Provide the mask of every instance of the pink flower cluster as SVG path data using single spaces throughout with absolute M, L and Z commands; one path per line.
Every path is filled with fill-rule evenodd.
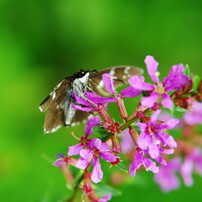
M 153 83 L 146 83 L 143 76 L 132 75 L 127 82 L 131 85 L 118 93 L 115 88 L 113 75 L 103 73 L 102 78 L 103 84 L 109 93 L 110 97 L 102 97 L 92 92 L 85 92 L 82 97 L 75 94 L 73 96 L 77 104 L 73 105 L 74 109 L 92 113 L 94 116 L 88 120 L 85 130 L 85 134 L 78 140 L 78 144 L 69 147 L 67 156 L 62 155 L 55 161 L 54 166 L 61 167 L 68 164 L 84 171 L 81 185 L 84 193 L 91 201 L 100 201 L 104 202 L 110 200 L 111 196 L 110 193 L 102 197 L 98 197 L 93 189 L 92 182 L 97 183 L 103 179 L 103 172 L 101 166 L 103 161 L 108 162 L 110 166 L 115 166 L 122 162 L 128 165 L 128 171 L 131 176 L 135 176 L 137 171 L 142 167 L 156 174 L 155 179 L 160 185 L 164 191 L 174 189 L 179 186 L 179 181 L 174 172 L 180 172 L 185 182 L 189 187 L 192 183 L 192 179 L 191 174 L 194 168 L 202 175 L 202 156 L 199 148 L 192 145 L 188 153 L 185 149 L 189 148 L 185 143 L 178 140 L 169 134 L 169 130 L 176 128 L 180 129 L 184 126 L 198 124 L 202 124 L 202 106 L 199 102 L 201 94 L 200 89 L 202 84 L 199 84 L 198 91 L 193 94 L 192 89 L 192 78 L 184 74 L 184 68 L 183 64 L 173 65 L 167 77 L 161 82 L 159 78 L 158 67 L 158 62 L 151 56 L 147 56 L 145 60 L 148 73 Z M 182 107 L 181 103 L 185 96 L 189 98 L 193 102 L 186 103 L 186 109 L 192 109 L 185 113 L 183 125 L 178 119 L 170 117 L 165 121 L 160 117 L 164 109 L 171 110 L 173 115 L 176 107 Z M 134 111 L 130 117 L 124 103 L 124 97 L 134 98 L 142 95 L 140 103 L 134 105 Z M 122 121 L 117 123 L 116 118 L 109 114 L 107 107 L 110 102 L 115 102 L 119 110 Z M 91 138 L 95 126 L 100 131 L 105 131 L 105 135 Z M 182 161 L 179 154 L 175 156 L 174 150 L 184 151 L 185 159 Z M 119 157 L 123 150 L 127 158 Z M 131 150 L 133 153 L 132 161 L 127 160 L 131 158 Z M 189 133 L 189 138 L 192 138 Z

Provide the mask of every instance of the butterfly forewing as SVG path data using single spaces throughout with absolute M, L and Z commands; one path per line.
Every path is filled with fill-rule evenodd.
M 41 103 L 39 107 L 42 112 L 48 110 L 48 111 L 45 118 L 44 125 L 44 132 L 49 133 L 49 132 L 53 132 L 59 128 L 61 126 L 65 124 L 65 115 L 64 104 L 68 98 L 69 94 L 68 93 L 68 89 L 70 88 L 72 80 L 68 77 L 64 79 L 55 87 L 53 92 L 51 92 L 49 96 Z
M 54 132 L 62 126 L 71 126 L 76 125 L 87 120 L 87 119 L 91 114 L 86 112 L 78 111 L 72 108 L 72 104 L 76 104 L 73 98 L 72 99 L 72 94 L 82 95 L 85 91 L 92 91 L 100 95 L 104 95 L 109 96 L 109 94 L 104 87 L 102 80 L 102 73 L 110 73 L 115 79 L 115 88 L 120 86 L 127 82 L 131 75 L 139 75 L 143 73 L 142 69 L 136 67 L 130 66 L 118 66 L 114 67 L 105 69 L 97 71 L 88 71 L 82 70 L 76 73 L 72 76 L 68 77 L 64 79 L 59 83 L 45 100 L 41 103 L 39 107 L 42 112 L 48 110 L 45 120 L 44 125 L 44 132 L 47 133 Z

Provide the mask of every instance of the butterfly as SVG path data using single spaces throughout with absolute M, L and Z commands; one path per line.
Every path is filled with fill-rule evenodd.
M 72 108 L 72 104 L 75 104 L 74 97 L 73 99 L 72 94 L 77 94 L 75 95 L 81 96 L 87 91 L 92 91 L 99 95 L 105 95 L 105 96 L 109 95 L 103 84 L 102 79 L 102 74 L 106 73 L 110 73 L 115 79 L 114 87 L 116 88 L 122 85 L 127 82 L 131 75 L 141 75 L 143 72 L 143 70 L 137 67 L 131 66 L 118 66 L 116 67 L 112 67 L 97 71 L 81 70 L 77 72 L 71 76 L 65 78 L 58 84 L 56 86 L 52 92 L 48 96 L 39 106 L 40 111 L 43 112 L 48 111 L 45 118 L 44 125 L 44 132 L 47 133 L 55 132 L 57 130 L 62 126 L 73 126 L 79 123 L 86 121 L 90 114 L 87 112 L 80 111 Z

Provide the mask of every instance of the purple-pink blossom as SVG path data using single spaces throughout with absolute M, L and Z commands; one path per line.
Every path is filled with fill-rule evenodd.
M 111 153 L 109 145 L 108 145 L 100 140 L 100 139 L 95 138 L 93 139 L 89 139 L 88 143 L 87 144 L 87 149 L 82 149 L 79 154 L 80 154 L 80 158 L 78 160 L 76 167 L 80 168 L 81 169 L 86 169 L 92 162 L 93 168 L 93 169 L 91 173 L 91 178 L 93 182 L 97 183 L 101 181 L 103 176 L 103 174 L 100 163 L 99 157 L 102 159 L 112 163 L 116 161 L 118 157 L 112 153 Z
M 191 110 L 186 112 L 184 116 L 184 119 L 185 123 L 190 124 L 188 125 L 202 124 L 202 103 L 196 102 L 196 101 L 192 104 L 192 108 Z
M 131 176 L 135 176 L 136 175 L 136 171 L 142 166 L 143 166 L 148 170 L 152 171 L 154 173 L 158 173 L 159 169 L 156 164 L 155 162 L 150 159 L 146 157 L 145 158 L 144 151 L 140 149 L 137 149 L 137 152 L 134 158 L 134 161 L 130 164 L 129 171 L 129 172 Z
M 183 74 L 184 68 L 183 64 L 173 65 L 169 74 L 166 78 L 164 78 L 163 82 L 160 82 L 158 75 L 159 74 L 157 70 L 158 68 L 158 62 L 151 56 L 146 56 L 145 61 L 147 68 L 148 73 L 150 77 L 155 84 L 153 85 L 144 81 L 144 77 L 142 76 L 132 76 L 128 81 L 131 86 L 136 89 L 145 91 L 149 91 L 149 96 L 143 97 L 142 97 L 141 101 L 142 105 L 146 107 L 151 108 L 155 105 L 154 104 L 158 102 L 160 98 L 162 99 L 161 103 L 163 107 L 170 109 L 174 108 L 173 107 L 173 103 L 172 100 L 167 92 L 175 90 L 180 89 L 186 84 L 190 83 L 188 76 L 187 76 Z
M 153 159 L 157 158 L 160 154 L 162 150 L 161 149 L 161 145 L 164 147 L 169 147 L 173 149 L 173 148 L 177 147 L 177 143 L 175 141 L 173 137 L 164 132 L 167 128 L 168 129 L 174 128 L 178 121 L 177 119 L 170 119 L 166 122 L 160 123 L 162 122 L 158 121 L 158 117 L 161 112 L 160 109 L 152 114 L 151 119 L 148 123 L 137 123 L 138 127 L 142 130 L 138 138 L 137 142 L 139 147 L 143 150 L 148 152 L 149 156 Z
M 179 173 L 181 162 L 179 158 L 175 158 L 167 162 L 167 165 L 163 166 L 163 165 L 161 166 L 158 173 L 156 174 L 155 175 L 155 181 L 159 184 L 161 188 L 164 192 L 169 192 L 167 191 L 173 190 L 178 188 L 180 184 L 178 177 L 176 175 L 177 170 Z

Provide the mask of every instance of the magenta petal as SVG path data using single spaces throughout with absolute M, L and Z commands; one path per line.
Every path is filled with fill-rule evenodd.
M 108 194 L 102 197 L 98 202 L 105 202 L 111 199 L 111 193 L 108 193 Z
M 167 127 L 167 129 L 171 129 L 175 127 L 179 122 L 179 120 L 177 119 L 172 118 L 170 119 L 165 123 Z
M 101 164 L 100 166 L 99 160 L 98 158 L 94 158 L 93 161 L 93 169 L 91 173 L 91 178 L 94 183 L 97 183 L 101 181 L 103 177 L 103 173 L 101 169 Z
M 84 146 L 80 144 L 76 144 L 78 145 L 69 146 L 68 155 L 70 156 L 74 155 L 78 155 L 83 147 Z
M 197 102 L 195 101 L 192 106 L 192 109 L 191 110 L 186 112 L 184 116 L 184 119 L 187 124 L 192 125 L 198 124 L 202 124 L 202 103 Z
M 106 88 L 110 94 L 114 94 L 115 90 L 114 92 L 114 80 L 112 75 L 107 73 L 106 73 L 102 75 L 102 80 Z
M 92 134 L 92 128 L 97 126 L 101 124 L 101 120 L 99 116 L 95 116 L 95 117 L 90 118 L 87 122 L 86 126 L 85 131 L 86 136 L 88 136 Z
M 130 86 L 130 87 L 127 88 L 122 91 L 121 94 L 123 97 L 136 97 L 140 95 L 141 93 L 141 91 Z
M 163 93 L 165 94 L 162 94 L 162 103 L 161 101 L 162 106 L 171 110 L 173 109 L 173 102 L 169 95 L 167 93 Z
M 138 138 L 137 141 L 139 147 L 143 150 L 147 150 L 149 145 L 151 141 L 151 136 L 144 133 L 141 133 Z
M 157 158 L 159 155 L 159 149 L 157 145 L 155 144 L 155 140 L 153 140 L 153 142 L 152 140 L 148 146 L 148 150 L 149 156 L 153 159 Z
M 77 162 L 76 167 L 82 169 L 86 169 L 90 162 L 91 161 L 89 161 L 82 157 L 80 157 Z
M 59 167 L 63 165 L 64 164 L 64 160 L 63 159 L 59 159 L 55 161 L 54 164 L 56 167 Z
M 93 152 L 94 154 L 93 150 L 86 149 L 82 149 L 80 152 L 80 156 L 83 157 L 83 158 L 89 160 L 87 161 L 91 161 L 93 157 Z
M 94 139 L 90 139 L 88 143 L 89 146 L 93 148 L 95 148 L 100 151 L 109 151 L 110 150 L 109 145 L 108 145 L 100 140 L 101 139 L 95 138 Z
M 84 111 L 89 112 L 93 110 L 93 108 L 86 107 L 82 107 L 78 105 L 72 105 L 72 108 L 82 111 Z
M 167 165 L 167 163 L 160 154 L 156 159 L 155 157 L 155 161 L 156 161 L 162 165 Z
M 86 106 L 92 106 L 92 104 L 91 104 L 87 101 L 80 97 L 75 94 L 72 94 L 72 97 L 75 99 L 76 103 Z
M 185 84 L 190 84 L 189 77 L 185 75 L 183 75 L 184 68 L 183 64 L 180 64 L 172 66 L 171 70 L 169 74 L 163 81 L 163 85 L 166 91 L 171 91 L 182 88 Z
M 175 176 L 175 172 L 179 170 L 180 164 L 180 162 L 178 158 L 174 158 L 176 159 L 173 159 L 167 163 L 167 166 L 161 166 L 159 171 L 160 172 L 155 175 L 155 181 L 160 185 L 162 190 L 166 192 L 177 188 L 179 187 L 179 181 L 177 177 Z
M 174 153 L 174 149 L 167 149 L 159 148 L 160 153 L 165 154 L 173 154 Z
M 146 97 L 142 97 L 141 102 L 142 105 L 149 108 L 153 107 L 155 103 L 156 103 L 159 98 L 159 94 L 155 93 L 150 94 L 152 95 Z
M 142 123 L 140 122 L 136 124 L 140 129 L 141 131 L 141 133 L 145 133 L 146 127 L 147 129 L 147 124 L 146 123 Z
M 139 169 L 142 164 L 143 160 L 143 156 L 142 152 L 137 152 L 136 157 L 135 155 L 134 161 L 130 164 L 129 171 L 130 174 L 133 178 L 136 174 L 136 171 Z
M 136 89 L 148 91 L 151 91 L 155 89 L 153 85 L 149 83 L 145 83 L 144 80 L 146 79 L 142 76 L 140 76 L 134 75 L 136 76 L 131 76 L 131 77 L 128 81 L 129 84 Z
M 173 137 L 165 133 L 161 132 L 161 133 L 156 134 L 157 137 L 161 142 L 163 146 L 167 146 L 171 148 L 173 148 L 177 147 L 177 144 Z
M 151 116 L 151 122 L 156 122 L 157 121 L 159 116 L 161 112 L 161 110 L 158 110 L 154 112 Z
M 159 168 L 157 167 L 155 162 L 150 159 L 149 159 L 145 157 L 143 157 L 143 163 L 145 167 L 146 168 L 152 172 L 154 173 L 158 173 L 159 172 Z
M 84 94 L 86 98 L 87 98 L 92 102 L 96 104 L 99 104 L 111 102 L 115 102 L 116 100 L 116 98 L 108 97 L 103 97 L 99 96 L 95 93 L 91 92 L 87 92 Z
M 117 157 L 113 154 L 109 152 L 101 152 L 100 155 L 101 158 L 107 161 L 112 162 L 116 161 Z
M 187 186 L 191 186 L 193 183 L 192 174 L 194 166 L 193 161 L 189 160 L 191 159 L 186 159 L 182 165 L 181 166 L 181 172 L 184 182 Z
M 160 82 L 159 81 L 159 79 L 157 75 L 158 63 L 154 58 L 153 56 L 147 56 L 145 59 L 145 65 L 146 63 L 148 73 L 153 81 L 156 83 Z

